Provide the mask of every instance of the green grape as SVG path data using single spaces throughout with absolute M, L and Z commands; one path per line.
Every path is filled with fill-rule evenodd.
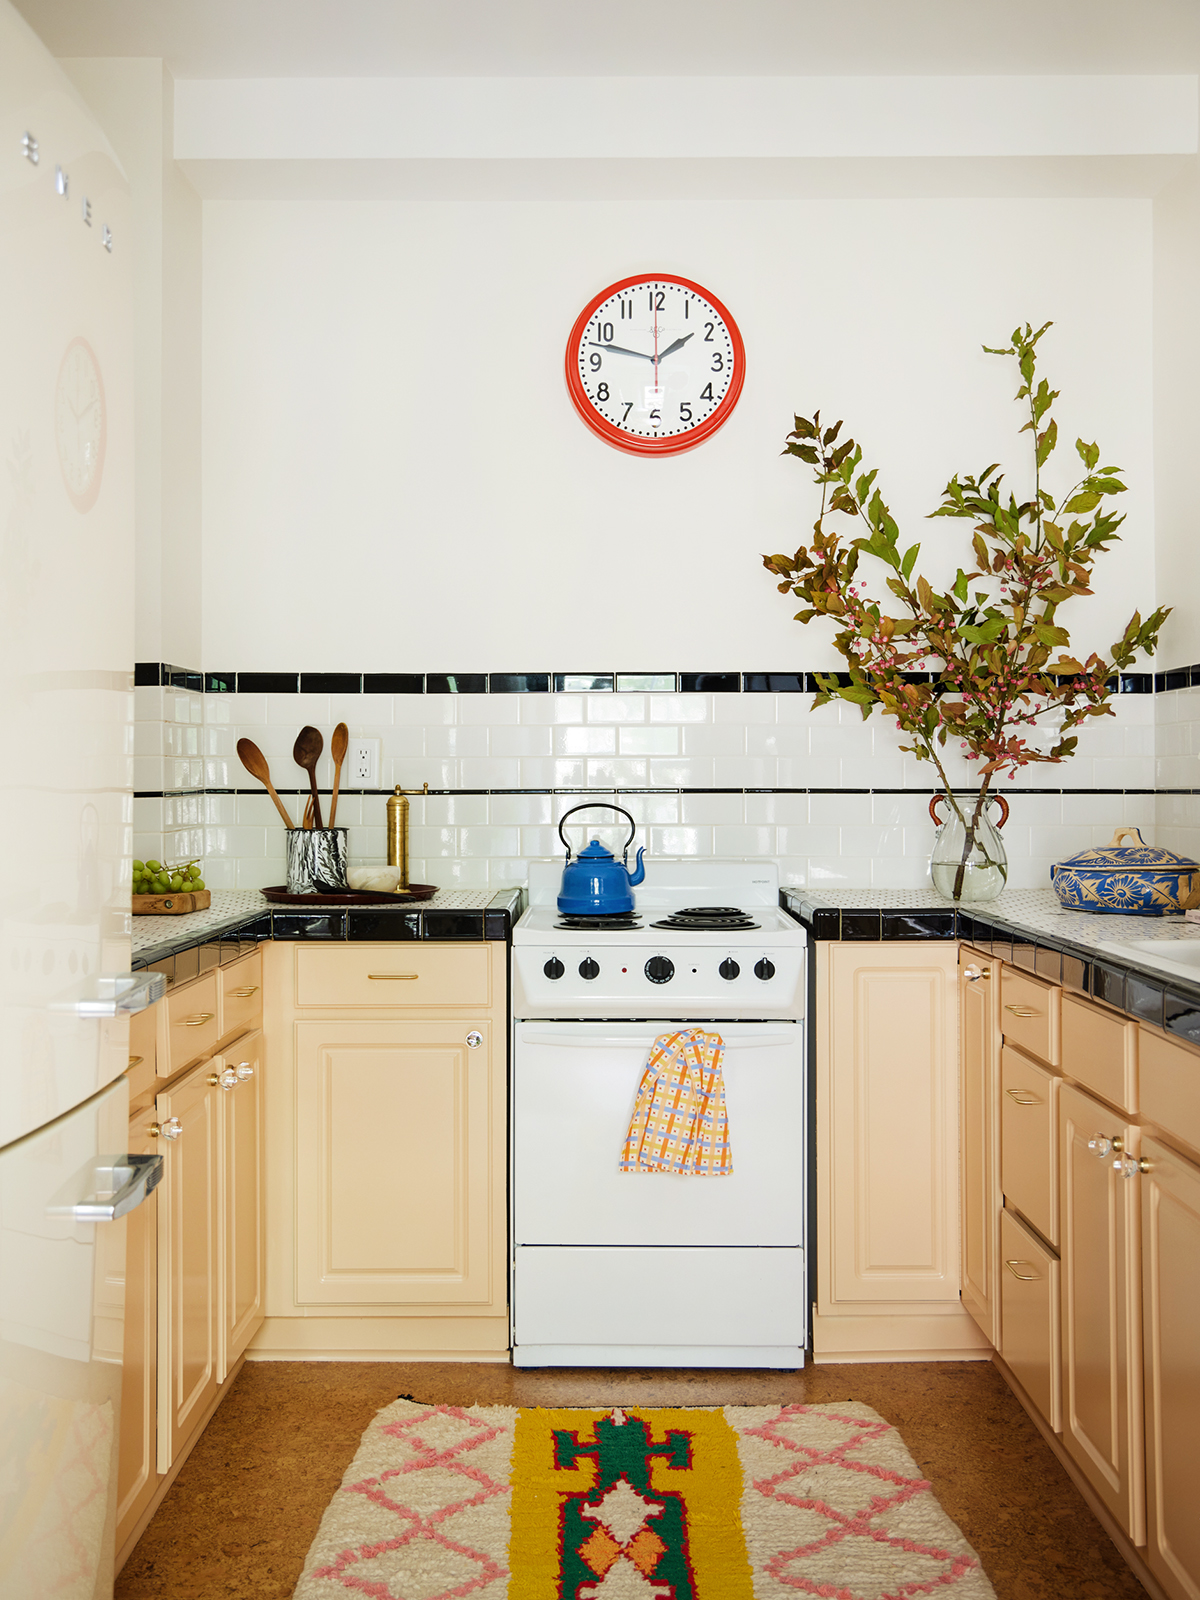
M 183 877 L 177 874 L 170 879 L 170 887 L 172 891 L 177 892 L 181 891 L 183 887 Z
M 190 864 L 188 870 L 188 874 L 191 878 L 196 879 L 200 878 L 201 874 L 201 868 L 199 862 Z
M 132 863 L 132 869 L 135 877 L 141 876 L 144 868 L 144 864 L 141 860 L 135 859 Z
M 148 860 L 145 864 L 148 871 L 152 874 L 156 875 L 161 872 L 162 868 L 161 863 L 155 860 Z
M 194 891 L 199 891 L 205 888 L 204 879 L 197 879 L 192 881 L 191 888 Z

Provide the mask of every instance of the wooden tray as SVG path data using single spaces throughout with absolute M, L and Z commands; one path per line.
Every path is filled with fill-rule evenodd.
M 208 909 L 211 904 L 211 893 L 207 890 L 194 891 L 183 891 L 161 895 L 142 895 L 134 894 L 131 898 L 133 915 L 178 915 Z
M 437 886 L 412 884 L 406 892 L 356 891 L 322 894 L 295 894 L 287 891 L 286 886 L 274 886 L 261 889 L 263 897 L 273 903 L 300 906 L 340 906 L 400 904 L 428 900 L 437 893 Z

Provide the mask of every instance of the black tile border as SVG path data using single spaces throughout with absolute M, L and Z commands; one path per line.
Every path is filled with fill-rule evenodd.
M 1073 943 L 1004 922 L 979 910 L 889 907 L 878 909 L 819 905 L 807 899 L 803 888 L 785 888 L 780 891 L 780 905 L 807 928 L 814 942 L 849 942 L 930 939 L 958 939 L 1013 966 L 1165 1030 L 1200 1047 L 1200 982 L 1192 986 L 1185 980 L 1164 980 L 1163 976 Z
M 138 662 L 134 668 L 135 687 L 174 686 L 209 693 L 438 693 L 693 693 L 819 692 L 813 671 L 777 672 L 751 671 L 686 672 L 682 671 L 525 672 L 509 673 L 199 671 L 168 663 Z M 1120 673 L 1109 680 L 1117 694 L 1156 694 L 1200 685 L 1200 664 L 1165 671 Z M 848 673 L 831 669 L 820 676 L 835 678 L 842 687 L 850 682 Z M 931 673 L 905 673 L 908 683 L 930 682 Z

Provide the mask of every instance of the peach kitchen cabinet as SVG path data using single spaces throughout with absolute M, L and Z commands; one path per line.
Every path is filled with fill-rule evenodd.
M 961 1301 L 991 1345 L 1000 1344 L 1000 1214 L 1003 1202 L 1000 1180 L 1000 961 L 964 945 L 959 950 L 961 1200 L 962 1253 L 961 1260 Z
M 1062 1443 L 1104 1505 L 1136 1547 L 1145 1542 L 1140 1233 L 1139 1127 L 1084 1090 L 1065 1083 L 1060 1094 L 1060 1153 L 1062 1328 Z
M 949 942 L 817 942 L 812 946 L 817 964 L 817 1301 L 814 1319 L 814 1355 L 816 1360 L 928 1359 L 987 1354 L 988 1342 L 961 1303 L 957 945 Z
M 254 1352 L 303 1356 L 370 1353 L 502 1358 L 508 1351 L 506 1253 L 506 1173 L 507 947 L 502 942 L 275 944 L 265 950 L 266 1027 L 271 1053 L 267 1111 L 268 1235 L 271 1241 L 265 1326 L 254 1342 Z
M 1154 1131 L 1143 1136 L 1141 1147 L 1142 1271 L 1148 1565 L 1171 1600 L 1200 1600 L 1200 1319 L 1200 1051 L 1151 1028 L 1140 1028 L 1140 1088 L 1143 1119 Z

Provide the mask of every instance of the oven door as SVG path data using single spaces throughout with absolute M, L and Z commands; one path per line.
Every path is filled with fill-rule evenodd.
M 704 1025 L 725 1041 L 723 1063 L 733 1174 L 723 1178 L 621 1173 L 619 1163 L 644 1068 L 655 1038 L 697 1023 L 517 1022 L 513 1074 L 513 1132 L 514 1242 L 519 1245 L 683 1245 L 800 1246 L 803 1242 L 806 1147 L 803 1024 L 787 1022 Z

